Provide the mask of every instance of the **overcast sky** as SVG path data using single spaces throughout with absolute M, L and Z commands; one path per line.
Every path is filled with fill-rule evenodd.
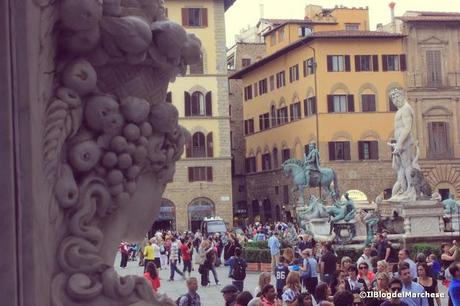
M 390 10 L 388 5 L 392 0 L 313 0 L 309 1 L 305 0 L 236 0 L 235 4 L 226 12 L 227 46 L 231 47 L 234 43 L 235 34 L 239 33 L 241 29 L 251 25 L 255 25 L 260 17 L 260 4 L 264 4 L 264 18 L 287 18 L 304 19 L 304 9 L 307 4 L 314 4 L 323 6 L 325 8 L 332 8 L 336 5 L 343 5 L 349 7 L 359 7 L 368 6 L 369 10 L 370 26 L 371 30 L 375 30 L 376 24 L 381 23 L 385 24 L 390 22 Z M 405 11 L 412 10 L 434 11 L 455 12 L 460 12 L 460 0 L 393 0 L 396 4 L 395 11 L 395 16 L 401 16 Z

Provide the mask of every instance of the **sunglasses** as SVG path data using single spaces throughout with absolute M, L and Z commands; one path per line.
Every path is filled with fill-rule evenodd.
M 390 287 L 390 290 L 393 291 L 401 291 L 401 287 Z
M 364 269 L 368 269 L 368 268 L 364 266 L 360 266 L 359 268 L 360 270 Z

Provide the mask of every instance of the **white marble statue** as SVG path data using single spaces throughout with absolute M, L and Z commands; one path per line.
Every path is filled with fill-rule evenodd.
M 390 99 L 398 109 L 395 116 L 394 128 L 395 132 L 394 137 L 397 142 L 389 144 L 393 147 L 392 156 L 392 165 L 397 173 L 397 179 L 392 189 L 392 196 L 389 201 L 401 202 L 414 201 L 417 199 L 417 193 L 414 187 L 412 174 L 414 169 L 420 171 L 420 168 L 417 162 L 418 158 L 418 146 L 417 141 L 414 135 L 414 129 L 415 121 L 414 112 L 412 108 L 405 98 L 402 89 L 396 88 L 390 91 Z

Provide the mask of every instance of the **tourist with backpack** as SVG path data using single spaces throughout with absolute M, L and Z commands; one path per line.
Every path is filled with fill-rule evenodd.
M 235 248 L 235 256 L 232 257 L 225 262 L 225 266 L 231 266 L 232 273 L 231 274 L 231 278 L 233 278 L 233 285 L 237 287 L 238 288 L 240 292 L 242 292 L 244 287 L 244 281 L 246 277 L 246 270 L 247 264 L 245 260 L 241 257 L 243 251 L 239 248 Z
M 188 293 L 181 296 L 180 296 L 176 302 L 176 305 L 181 306 L 201 306 L 200 296 L 197 292 L 198 288 L 198 281 L 196 277 L 189 277 L 186 282 L 188 290 Z

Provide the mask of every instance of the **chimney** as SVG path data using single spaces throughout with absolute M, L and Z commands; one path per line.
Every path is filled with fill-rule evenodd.
M 261 3 L 259 4 L 260 8 L 260 19 L 263 19 L 264 17 L 264 4 Z
M 394 9 L 396 4 L 395 2 L 391 2 L 390 4 L 389 2 L 389 6 L 391 11 L 391 21 L 393 24 L 395 20 L 395 16 Z

